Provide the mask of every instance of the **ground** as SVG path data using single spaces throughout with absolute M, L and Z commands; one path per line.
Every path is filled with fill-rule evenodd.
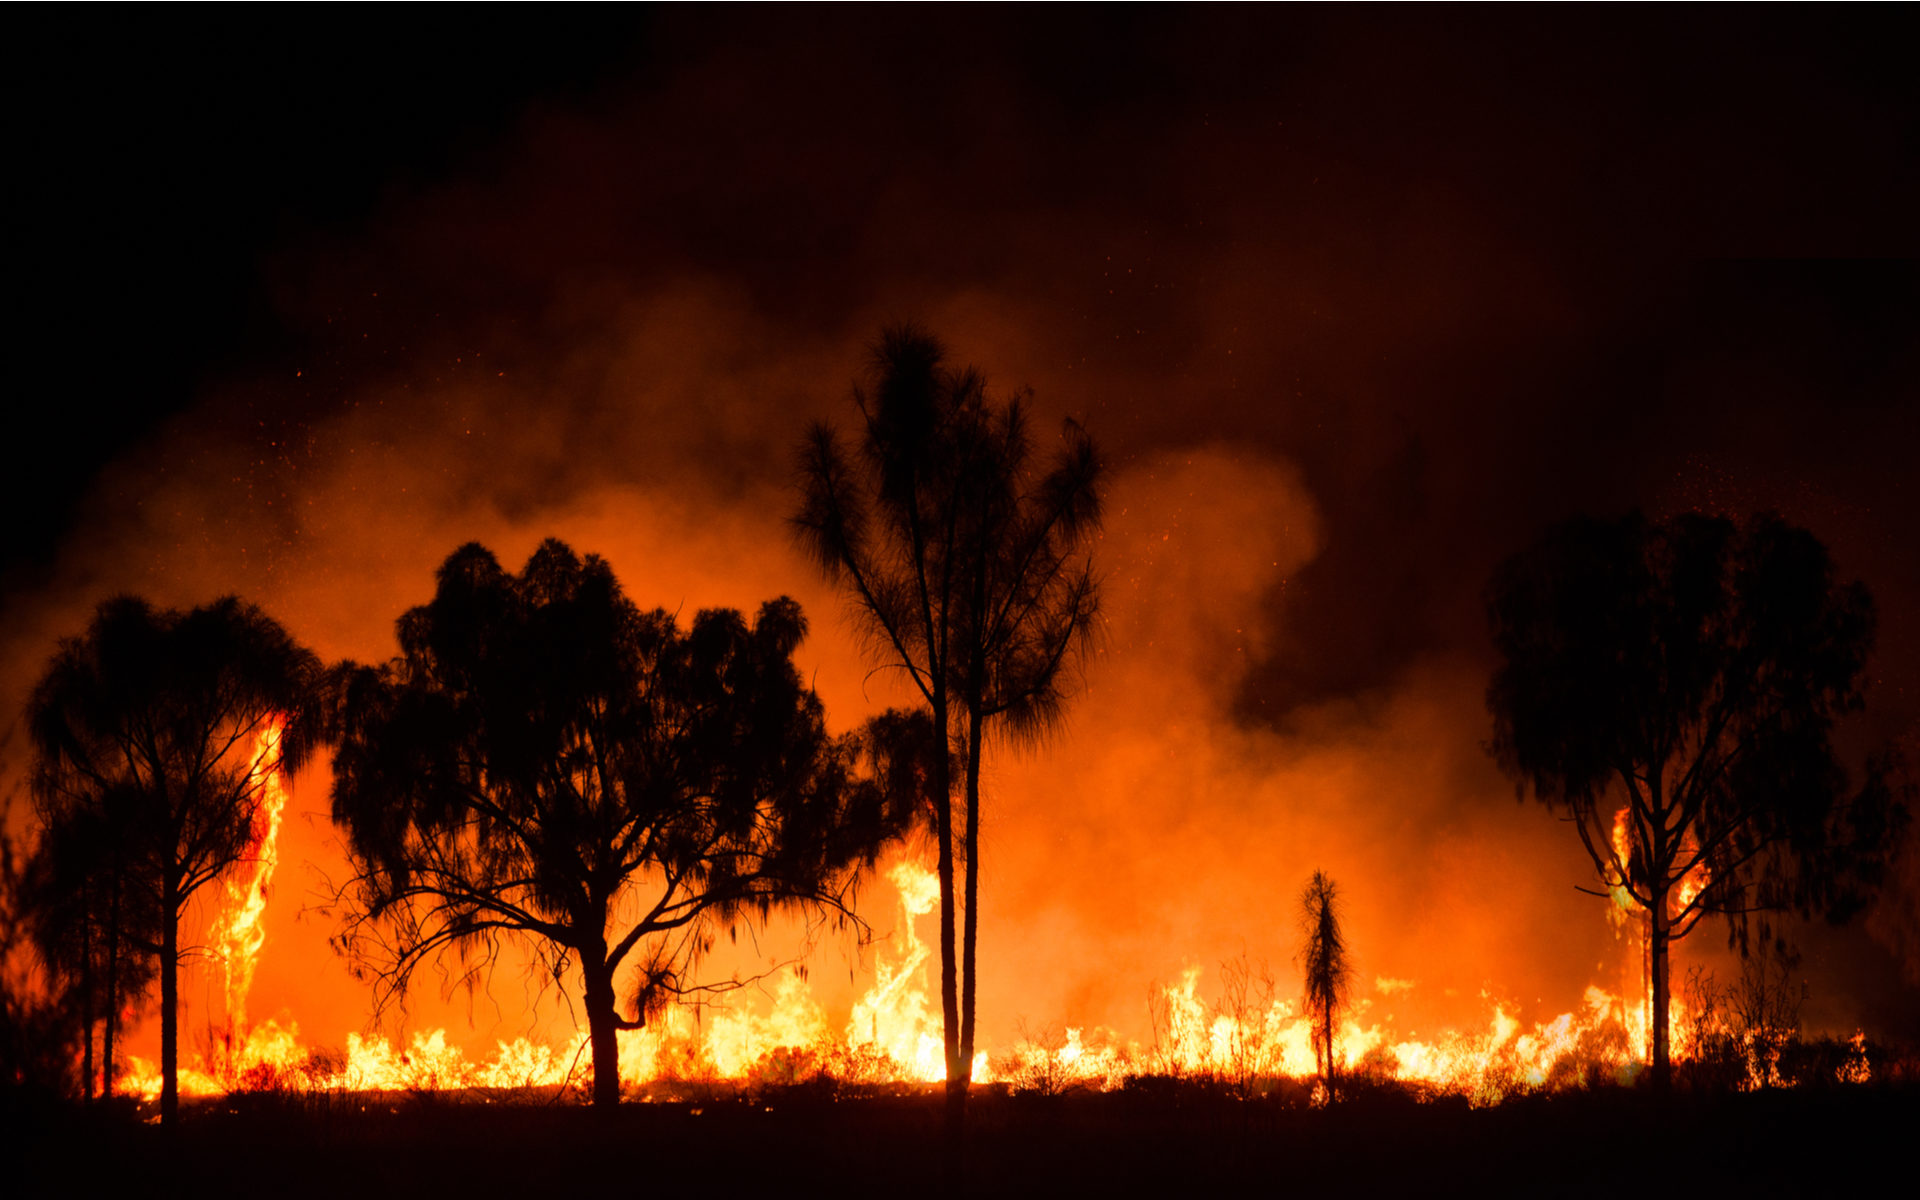
M 1377 1093 L 1327 1111 L 1171 1089 L 1046 1097 L 985 1095 L 973 1107 L 964 1193 L 972 1195 L 1216 1195 L 1263 1192 L 1357 1195 L 1539 1195 L 1610 1197 L 1712 1193 L 1738 1196 L 1864 1194 L 1902 1189 L 1913 1131 L 1920 1128 L 1920 1090 L 1907 1085 L 1668 1099 L 1618 1088 L 1518 1101 L 1475 1111 L 1458 1102 L 1415 1103 L 1401 1095 Z M 833 1100 L 815 1092 L 629 1105 L 609 1114 L 572 1106 L 473 1103 L 440 1097 L 231 1100 L 191 1108 L 175 1139 L 153 1126 L 61 1110 L 15 1118 L 26 1195 L 310 1196 L 694 1196 L 780 1193 L 920 1196 L 940 1189 L 941 1108 L 930 1094 Z

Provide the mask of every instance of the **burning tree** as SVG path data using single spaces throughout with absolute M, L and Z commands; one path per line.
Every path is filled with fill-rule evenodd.
M 1303 944 L 1301 959 L 1304 975 L 1305 1013 L 1314 1024 L 1313 1043 L 1320 1061 L 1329 1104 L 1335 1099 L 1336 1054 L 1335 1029 L 1337 1015 L 1348 999 L 1353 972 L 1349 951 L 1338 918 L 1336 884 L 1324 871 L 1315 871 L 1302 895 L 1300 921 Z
M 1828 552 L 1812 535 L 1769 515 L 1744 524 L 1689 514 L 1653 523 L 1637 513 L 1619 520 L 1570 520 L 1500 567 L 1487 593 L 1490 624 L 1501 662 L 1487 692 L 1495 729 L 1491 749 L 1504 769 L 1574 824 L 1610 897 L 1646 912 L 1654 1079 L 1663 1087 L 1669 1076 L 1669 946 L 1711 913 L 1727 919 L 1730 943 L 1747 952 L 1749 916 L 1791 909 L 1845 917 L 1875 879 L 1904 810 L 1877 767 L 1855 791 L 1830 742 L 1835 716 L 1860 707 L 1859 678 L 1874 637 L 1873 607 L 1862 584 L 1837 584 Z
M 917 328 L 887 329 L 875 353 L 871 390 L 854 389 L 864 434 L 851 457 L 830 425 L 811 429 L 800 462 L 801 505 L 794 521 L 800 540 L 829 578 L 848 588 L 878 657 L 905 674 L 927 705 L 936 743 L 953 751 L 936 759 L 932 784 L 940 911 L 942 1013 L 950 1118 L 955 1128 L 963 1117 L 974 1057 L 982 747 L 990 727 L 1016 739 L 1032 739 L 1053 726 L 1063 710 L 1066 668 L 1092 628 L 1098 588 L 1084 547 L 1099 527 L 1105 467 L 1083 428 L 1068 421 L 1061 450 L 1042 474 L 1035 471 L 1024 403 L 991 404 L 978 371 L 946 368 L 942 344 Z M 960 828 L 956 828 L 951 757 L 963 761 Z M 956 887 L 956 864 L 964 868 L 964 888 Z M 956 955 L 956 918 L 963 926 Z
M 270 777 L 297 769 L 314 748 L 315 704 L 325 677 L 320 661 L 259 609 L 230 596 L 187 612 L 157 610 L 138 598 L 120 597 L 101 604 L 85 636 L 63 641 L 29 702 L 28 719 L 34 753 L 33 788 L 42 831 L 61 864 L 93 888 L 119 889 L 119 900 L 105 899 L 115 929 L 138 946 L 142 927 L 155 930 L 161 989 L 162 1122 L 175 1122 L 178 1108 L 178 977 L 181 921 L 194 895 L 247 859 L 256 843 L 256 816 Z M 97 892 L 77 919 L 80 930 L 100 928 Z M 151 923 L 128 919 L 137 912 L 151 913 Z
M 352 667 L 345 681 L 333 801 L 357 873 L 342 892 L 353 908 L 339 944 L 376 979 L 378 1005 L 403 995 L 416 968 L 453 949 L 472 983 L 510 937 L 530 946 L 558 981 L 576 961 L 582 978 L 598 1106 L 619 1102 L 617 1030 L 640 1028 L 666 1001 L 697 988 L 688 973 L 717 930 L 784 905 L 845 916 L 856 875 L 924 804 L 925 721 L 890 714 L 858 736 L 828 737 L 819 700 L 802 682 L 790 656 L 806 632 L 799 606 L 785 597 L 766 603 L 750 625 L 737 610 L 703 610 L 685 632 L 665 610 L 642 611 L 626 598 L 607 563 L 549 539 L 514 576 L 477 543 L 460 548 L 440 567 L 434 600 L 399 619 L 400 657 L 381 667 Z M 616 998 L 616 977 L 631 955 L 641 962 L 623 1014 Z

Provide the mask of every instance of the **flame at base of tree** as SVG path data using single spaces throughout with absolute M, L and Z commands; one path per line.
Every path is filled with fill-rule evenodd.
M 674 1084 L 777 1086 L 828 1080 L 847 1086 L 922 1086 L 944 1080 L 941 1028 L 927 985 L 931 951 L 914 926 L 937 902 L 937 883 L 927 869 L 904 861 L 888 873 L 900 897 L 900 938 L 877 958 L 873 984 L 853 1005 L 846 1027 L 836 1030 L 800 975 L 786 972 L 773 984 L 765 1012 L 720 1009 L 699 1020 L 687 1010 L 672 1010 L 648 1028 L 619 1034 L 621 1077 L 634 1090 Z M 1154 1037 L 1145 1045 L 1079 1026 L 1027 1039 L 1003 1053 L 978 1055 L 974 1080 L 1028 1091 L 1111 1090 L 1143 1075 L 1214 1081 L 1247 1097 L 1270 1091 L 1279 1081 L 1312 1081 L 1317 1073 L 1310 1022 L 1294 1002 L 1249 989 L 1245 963 L 1229 964 L 1223 997 L 1211 1003 L 1201 993 L 1198 966 L 1157 991 L 1151 1004 Z M 1526 1027 L 1493 997 L 1484 1025 L 1428 1038 L 1398 1031 L 1391 1016 L 1373 1019 L 1374 998 L 1358 999 L 1337 1040 L 1339 1061 L 1347 1077 L 1405 1086 L 1422 1096 L 1463 1096 L 1473 1105 L 1492 1105 L 1510 1096 L 1633 1081 L 1646 1063 L 1649 1045 L 1646 1003 L 1593 986 L 1578 1009 Z M 181 1071 L 181 1093 L 201 1097 L 253 1091 L 421 1092 L 591 1089 L 591 1064 L 584 1032 L 570 1042 L 502 1041 L 485 1061 L 471 1060 L 439 1030 L 416 1033 L 404 1044 L 349 1033 L 340 1052 L 316 1052 L 303 1043 L 297 1025 L 265 1019 L 224 1050 Z M 1681 1062 L 1700 1038 L 1687 1007 L 1677 999 L 1669 1019 Z M 1869 1079 L 1863 1036 L 1857 1036 L 1838 1076 L 1843 1083 Z M 157 1097 L 161 1081 L 150 1063 L 133 1059 L 128 1090 Z M 1381 996 L 1403 997 L 1413 985 L 1384 978 L 1374 985 Z
M 265 941 L 264 917 L 278 860 L 277 849 L 278 834 L 291 791 L 282 763 L 281 745 L 285 723 L 274 719 L 261 731 L 255 742 L 249 775 L 257 801 L 251 834 L 238 871 L 222 882 L 226 902 L 210 933 L 210 951 L 224 978 L 225 1025 L 217 1052 L 242 1070 L 249 1058 L 258 1062 L 260 1053 L 252 1051 L 246 1006 L 261 948 Z M 283 1034 L 276 1025 L 264 1038 L 271 1045 Z

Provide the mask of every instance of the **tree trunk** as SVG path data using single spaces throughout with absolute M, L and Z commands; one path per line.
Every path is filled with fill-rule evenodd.
M 960 1070 L 960 1029 L 956 945 L 956 908 L 951 800 L 950 728 L 945 701 L 937 696 L 934 702 L 934 741 L 940 752 L 934 778 L 938 878 L 940 886 L 940 930 L 943 1045 L 946 1063 L 947 1125 L 950 1155 L 957 1153 L 959 1132 L 963 1124 L 966 1093 Z
M 104 1015 L 104 1026 L 102 1040 L 101 1093 L 104 1098 L 111 1099 L 114 1093 L 114 1068 L 119 998 L 117 983 L 118 964 L 114 961 L 109 969 L 107 1003 Z
M 170 874 L 163 886 L 162 905 L 163 921 L 161 955 L 161 1070 L 162 1074 L 161 1121 L 163 1128 L 177 1125 L 179 1104 L 177 1075 L 178 1061 L 178 927 L 180 916 L 180 902 L 177 892 L 177 884 Z
M 94 968 L 93 931 L 95 910 L 91 908 L 92 898 L 84 887 L 81 894 L 81 949 L 80 962 L 81 984 L 81 1027 L 83 1035 L 83 1102 L 91 1103 L 94 1095 Z
M 1651 1068 L 1655 1090 L 1666 1091 L 1670 1083 L 1669 1014 L 1670 1001 L 1669 970 L 1670 918 L 1668 912 L 1669 887 L 1662 880 L 1654 885 L 1651 898 L 1653 902 L 1649 923 L 1649 969 L 1652 997 L 1650 1020 Z
M 595 1108 L 608 1108 L 618 1105 L 620 1096 L 617 1032 L 618 1026 L 612 970 L 605 963 L 605 947 L 589 947 L 582 953 L 582 969 L 585 985 L 585 1005 L 587 1010 L 594 1076 L 592 1103 Z
M 94 1031 L 95 1019 L 92 1012 L 90 1001 L 83 1000 L 81 1025 L 83 1037 L 83 1102 L 90 1104 L 94 1097 Z
M 1327 1090 L 1328 1105 L 1332 1106 L 1336 1099 L 1336 1060 L 1335 1055 L 1333 1009 L 1329 1004 L 1323 1018 L 1324 1074 Z
M 121 967 L 119 906 L 121 890 L 121 880 L 116 866 L 112 875 L 108 921 L 107 996 L 103 1038 L 102 1095 L 110 1099 L 113 1094 L 114 1051 L 120 1000 L 118 982 Z
M 976 1017 L 976 958 L 978 921 L 980 792 L 979 783 L 983 718 L 977 707 L 970 707 L 968 715 L 968 759 L 966 769 L 965 869 L 961 1017 L 961 1077 L 964 1087 L 970 1087 L 975 1041 Z

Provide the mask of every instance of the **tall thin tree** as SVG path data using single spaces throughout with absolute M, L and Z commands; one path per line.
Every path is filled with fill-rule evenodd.
M 97 1077 L 102 1095 L 112 1096 L 121 1013 L 145 1002 L 155 978 L 161 937 L 154 897 L 136 875 L 128 854 L 125 795 L 109 793 L 45 811 L 36 844 L 23 873 L 24 920 L 33 944 L 76 1019 L 82 1040 L 82 1097 L 90 1100 Z M 99 1069 L 95 1073 L 95 1026 L 99 1026 Z
M 1350 953 L 1339 920 L 1337 887 L 1330 876 L 1316 869 L 1301 897 L 1300 927 L 1303 945 L 1301 956 L 1304 973 L 1305 1008 L 1314 1025 L 1313 1039 L 1330 1103 L 1336 1099 L 1336 1022 L 1349 997 L 1353 972 Z
M 941 899 L 941 988 L 950 1127 L 957 1130 L 963 1118 L 974 1058 L 981 806 L 980 781 L 984 742 L 992 732 L 1030 742 L 1051 728 L 1063 712 L 1069 666 L 1086 647 L 1098 605 L 1089 545 L 1100 524 L 1105 466 L 1086 430 L 1068 421 L 1058 454 L 1041 470 L 1034 462 L 1024 396 L 992 404 L 979 371 L 950 369 L 941 343 L 917 327 L 886 329 L 874 353 L 868 385 L 853 391 L 863 433 L 853 454 L 824 422 L 811 428 L 799 462 L 801 501 L 794 523 L 800 541 L 829 579 L 846 587 L 874 658 L 903 673 L 927 705 L 936 738 L 961 764 L 961 809 L 956 820 L 951 762 L 936 768 L 934 826 Z
M 113 808 L 113 837 L 126 883 L 156 915 L 162 1014 L 162 1122 L 171 1126 L 178 1116 L 178 1024 L 180 928 L 192 896 L 244 859 L 255 840 L 255 820 L 271 773 L 298 769 L 315 745 L 317 703 L 326 676 L 319 660 L 258 608 L 229 596 L 190 611 L 157 610 L 142 599 L 122 596 L 102 603 L 84 636 L 63 640 L 32 696 L 27 714 L 34 755 L 33 787 L 43 826 L 57 825 L 72 814 Z

